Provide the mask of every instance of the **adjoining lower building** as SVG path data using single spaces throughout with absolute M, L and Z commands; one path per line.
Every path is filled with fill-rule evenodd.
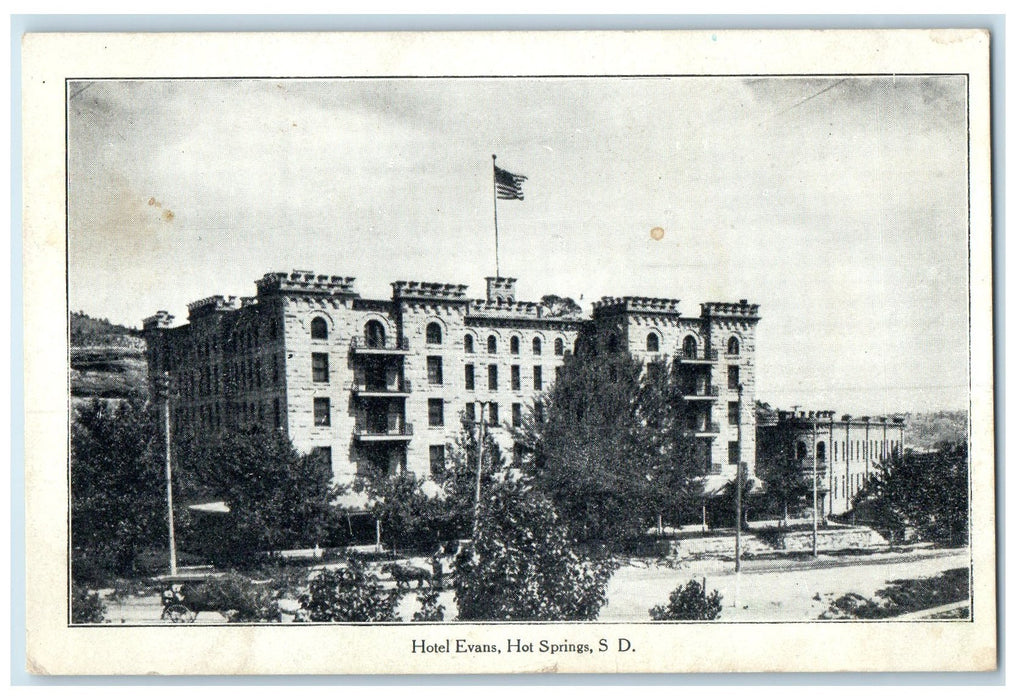
M 391 299 L 366 299 L 356 292 L 353 278 L 297 271 L 267 274 L 258 281 L 256 297 L 214 296 L 189 304 L 188 323 L 176 326 L 171 314 L 162 310 L 143 321 L 150 377 L 169 375 L 173 389 L 172 418 L 175 431 L 208 434 L 235 425 L 284 430 L 298 450 L 317 453 L 330 464 L 336 481 L 347 484 L 359 475 L 408 470 L 425 479 L 444 467 L 448 447 L 461 433 L 461 419 L 478 420 L 480 411 L 507 455 L 512 455 L 511 431 L 534 406 L 534 400 L 551 386 L 567 354 L 574 352 L 579 337 L 611 352 L 626 348 L 643 362 L 662 357 L 677 364 L 688 403 L 694 407 L 689 428 L 708 445 L 706 470 L 714 487 L 733 479 L 740 460 L 752 475 L 755 464 L 755 334 L 759 306 L 747 302 L 702 304 L 699 317 L 682 317 L 676 299 L 607 296 L 594 304 L 590 317 L 562 314 L 538 303 L 517 300 L 515 278 L 487 277 L 485 299 L 469 298 L 466 285 L 407 281 L 393 282 Z
M 905 447 L 905 420 L 898 416 L 854 417 L 848 414 L 837 417 L 834 411 L 789 411 L 777 410 L 760 417 L 758 428 L 758 462 L 768 467 L 778 460 L 787 460 L 809 480 L 814 478 L 816 470 L 820 512 L 825 515 L 841 515 L 852 510 L 857 494 L 891 457 L 901 455 Z

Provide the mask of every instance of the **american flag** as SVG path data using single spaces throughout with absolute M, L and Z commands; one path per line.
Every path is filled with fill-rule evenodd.
M 494 165 L 494 173 L 497 199 L 508 200 L 524 200 L 524 195 L 522 189 L 522 183 L 528 178 L 523 175 L 518 175 L 502 169 Z

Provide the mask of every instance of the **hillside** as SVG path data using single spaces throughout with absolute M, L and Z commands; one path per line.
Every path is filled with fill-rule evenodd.
M 82 312 L 71 312 L 70 317 L 70 373 L 71 395 L 76 399 L 120 399 L 147 393 L 147 366 L 145 356 L 145 343 L 140 330 L 110 323 L 107 319 L 96 319 Z
M 968 436 L 967 417 L 967 411 L 938 411 L 925 413 L 909 413 L 905 415 L 906 423 L 906 440 L 908 447 L 918 450 L 930 450 L 942 441 L 966 441 Z

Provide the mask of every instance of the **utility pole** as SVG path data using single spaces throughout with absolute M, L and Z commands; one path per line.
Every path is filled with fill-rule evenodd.
M 813 522 L 812 553 L 814 557 L 817 557 L 818 551 L 817 541 L 818 531 L 818 481 L 817 444 L 817 431 L 816 424 L 813 420 L 812 424 L 813 434 L 813 443 L 812 447 L 813 461 Z
M 472 536 L 475 543 L 478 532 L 479 511 L 481 491 L 481 479 L 483 462 L 484 424 L 484 416 L 485 402 L 479 400 L 479 416 L 478 439 L 477 462 L 477 470 L 475 490 L 474 517 Z
M 168 521 L 169 554 L 170 574 L 174 576 L 177 574 L 177 561 L 175 541 L 172 486 L 171 447 L 171 431 L 170 402 L 171 382 L 170 375 L 167 370 L 163 375 L 163 386 L 165 453 L 166 489 L 167 499 Z
M 743 384 L 739 383 L 737 387 L 738 394 L 737 417 L 737 452 L 736 497 L 735 563 L 735 572 L 740 572 L 741 568 L 741 540 L 742 498 L 742 464 L 741 455 L 742 447 L 741 443 L 742 437 L 741 421 L 742 409 Z

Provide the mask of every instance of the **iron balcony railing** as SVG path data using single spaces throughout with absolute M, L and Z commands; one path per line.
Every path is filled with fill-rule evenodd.
M 408 339 L 404 338 L 395 339 L 360 336 L 354 336 L 351 341 L 350 347 L 352 351 L 367 352 L 373 351 L 386 352 L 405 352 L 409 350 L 409 346 Z
M 682 348 L 678 348 L 675 354 L 676 359 L 683 362 L 716 362 L 718 359 L 718 352 L 715 350 L 693 350 Z
M 350 382 L 345 385 L 345 389 L 355 394 L 373 395 L 394 395 L 411 393 L 412 387 L 410 380 L 400 380 L 396 385 L 389 385 L 380 383 L 358 382 Z
M 714 386 L 708 387 L 689 387 L 683 392 L 683 396 L 687 399 L 706 398 L 710 399 L 719 397 L 719 388 Z
M 404 438 L 413 436 L 413 428 L 412 423 L 404 423 L 397 426 L 377 426 L 357 425 L 354 432 L 357 438 L 364 439 Z
M 697 423 L 691 426 L 691 429 L 696 433 L 702 435 L 716 435 L 720 433 L 720 428 L 718 423 L 713 422 L 709 422 L 701 423 Z

